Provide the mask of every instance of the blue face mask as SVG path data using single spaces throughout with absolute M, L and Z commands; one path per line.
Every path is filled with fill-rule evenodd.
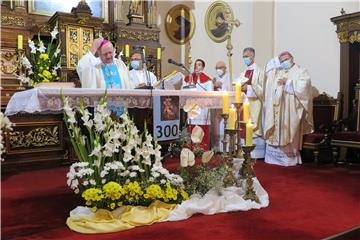
M 292 65 L 290 61 L 290 59 L 286 60 L 282 62 L 281 61 L 280 67 L 283 69 L 289 69 Z
M 251 63 L 250 57 L 244 57 L 243 60 L 245 65 L 249 66 Z
M 136 60 L 132 60 L 131 63 L 131 67 L 136 70 L 138 70 L 140 67 L 140 61 Z

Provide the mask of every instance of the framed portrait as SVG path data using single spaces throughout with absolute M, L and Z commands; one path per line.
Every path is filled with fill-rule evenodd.
M 181 4 L 177 5 L 170 9 L 166 16 L 165 26 L 166 32 L 171 41 L 177 44 L 183 45 L 189 41 L 193 36 L 195 28 L 195 19 L 193 14 L 187 6 Z
M 42 15 L 51 16 L 57 11 L 70 13 L 72 8 L 77 6 L 80 0 L 53 0 L 49 1 L 45 0 L 28 0 L 28 5 L 29 13 Z M 92 11 L 92 15 L 96 17 L 103 18 L 105 23 L 109 23 L 108 4 L 109 0 L 95 0 L 91 1 L 86 1 Z
M 233 16 L 233 13 L 231 7 L 226 3 L 222 1 L 216 1 L 210 5 L 206 13 L 205 18 L 205 25 L 206 31 L 209 37 L 215 42 L 219 43 L 224 41 L 228 38 L 229 28 L 230 27 L 226 20 L 227 19 L 229 19 L 229 16 Z

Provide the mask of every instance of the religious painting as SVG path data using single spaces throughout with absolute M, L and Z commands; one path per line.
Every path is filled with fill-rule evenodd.
M 190 9 L 187 6 L 179 4 L 181 5 L 177 5 L 170 9 L 166 16 L 165 28 L 168 36 L 172 42 L 182 45 L 188 42 L 192 37 L 194 33 L 195 27 L 195 19 Z
M 29 0 L 28 5 L 29 13 L 42 15 L 51 16 L 57 11 L 70 13 L 72 8 L 77 6 L 80 0 L 53 0 L 49 1 L 43 0 Z M 96 17 L 103 18 L 105 23 L 108 23 L 108 6 L 109 0 L 97 0 L 95 1 L 86 1 L 92 12 L 92 15 Z
M 227 21 L 228 18 L 229 20 L 229 16 L 232 16 L 233 14 L 231 7 L 226 3 L 222 1 L 217 1 L 212 4 L 211 4 L 206 13 L 205 20 L 205 25 L 206 31 L 209 37 L 215 42 L 219 43 L 224 41 L 228 38 L 228 34 L 230 29 L 230 27 Z
M 172 96 L 161 96 L 160 100 L 161 104 L 161 121 L 178 120 L 179 118 L 179 107 L 178 109 L 179 103 L 179 98 L 176 96 L 170 97 Z

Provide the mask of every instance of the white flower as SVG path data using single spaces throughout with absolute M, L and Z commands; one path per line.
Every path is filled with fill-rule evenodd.
M 137 176 L 137 173 L 135 172 L 131 172 L 129 176 L 132 178 Z
M 31 40 L 29 38 L 28 43 L 29 48 L 30 46 L 31 52 L 31 53 L 36 54 L 36 50 L 35 43 Z
M 195 102 L 192 101 L 194 100 L 187 100 L 183 108 L 186 113 L 187 111 L 188 117 L 189 119 L 193 119 L 200 115 L 201 111 L 201 109 L 199 105 Z
M 96 185 L 96 181 L 93 179 L 91 179 L 90 182 L 91 185 Z
M 58 33 L 57 25 L 56 24 L 53 30 L 50 34 L 51 34 L 52 39 L 56 39 L 56 36 Z
M 205 163 L 209 162 L 214 155 L 214 151 L 210 150 L 211 151 L 207 151 L 203 153 L 202 158 L 202 162 Z
M 193 166 L 195 163 L 195 156 L 193 152 L 189 149 L 187 148 L 183 148 L 180 155 L 180 163 L 181 167 Z
M 162 184 L 166 184 L 166 180 L 165 179 L 161 179 L 160 182 Z
M 25 75 L 23 74 L 19 75 L 17 77 L 18 81 L 19 80 L 23 83 L 25 84 L 29 83 L 31 79 Z
M 58 47 L 54 53 L 54 56 L 57 57 L 60 52 L 60 48 Z
M 40 40 L 39 47 L 37 50 L 41 53 L 43 53 L 47 50 L 46 49 L 43 42 Z
M 191 141 L 196 144 L 197 143 L 201 143 L 205 134 L 204 133 L 203 129 L 199 126 L 195 126 L 192 131 L 191 137 Z

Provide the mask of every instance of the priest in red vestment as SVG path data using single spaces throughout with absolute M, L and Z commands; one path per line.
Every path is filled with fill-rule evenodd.
M 183 87 L 189 85 L 194 84 L 194 89 L 201 91 L 213 91 L 213 83 L 211 78 L 203 72 L 205 66 L 205 62 L 201 59 L 197 59 L 195 62 L 194 73 L 185 77 Z M 204 150 L 208 150 L 209 148 L 210 137 L 209 130 L 209 125 L 211 124 L 210 117 L 210 111 L 206 108 L 202 108 L 199 116 L 193 119 L 189 120 L 189 126 L 190 132 L 196 126 L 200 126 L 204 131 L 204 137 L 200 145 Z

